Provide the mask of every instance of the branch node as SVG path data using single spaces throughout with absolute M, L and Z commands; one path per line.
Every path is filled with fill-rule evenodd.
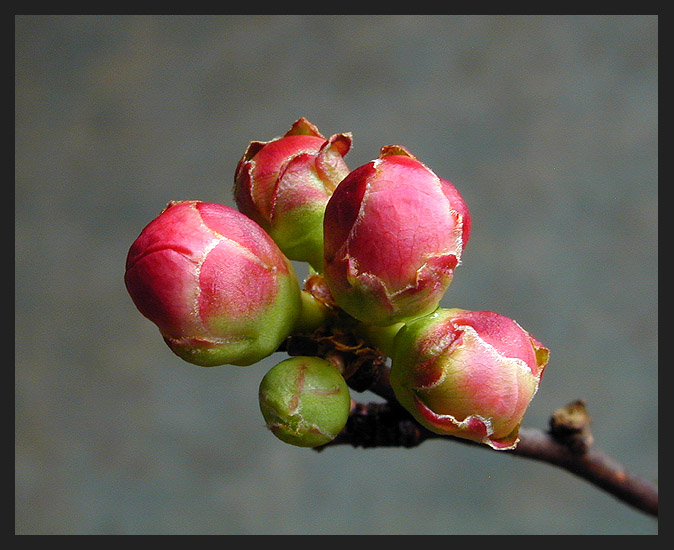
M 558 442 L 568 448 L 573 454 L 580 455 L 585 454 L 592 447 L 594 440 L 590 430 L 591 418 L 586 409 L 585 402 L 580 399 L 568 403 L 565 407 L 558 408 L 553 412 L 549 422 L 551 436 Z

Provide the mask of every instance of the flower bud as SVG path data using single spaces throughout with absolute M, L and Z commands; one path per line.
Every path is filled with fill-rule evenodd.
M 301 311 L 299 285 L 291 264 L 268 235 L 254 222 L 233 208 L 219 204 L 196 201 L 170 202 L 163 212 L 145 227 L 130 249 L 127 257 L 125 281 L 128 292 L 141 313 L 156 324 L 169 347 L 184 360 L 202 366 L 229 364 L 242 366 L 254 363 L 274 352 L 291 331 Z
M 470 214 L 463 199 L 451 183 L 440 178 L 401 146 L 382 147 L 379 158 L 354 170 L 340 184 L 331 197 L 326 208 L 324 223 L 325 242 L 324 273 L 334 297 L 341 308 L 360 321 L 384 326 L 426 315 L 436 309 L 450 283 L 470 234 Z
M 261 411 L 268 427 L 276 437 L 285 442 L 299 447 L 314 447 L 328 443 L 343 429 L 349 416 L 351 399 L 348 387 L 339 371 L 328 361 L 318 357 L 297 356 L 284 360 L 268 371 L 262 380 L 259 389 L 259 402 Z
M 326 140 L 314 125 L 304 118 L 299 118 L 284 136 L 265 142 L 252 141 L 238 164 L 235 175 L 234 196 L 239 210 L 254 220 L 270 234 L 289 259 L 309 262 L 316 270 L 321 271 L 323 257 L 323 216 L 327 200 L 338 184 L 349 172 L 343 158 L 351 147 L 351 133 L 335 134 Z
M 489 311 L 473 311 L 441 308 L 429 316 L 412 321 L 401 329 L 395 340 L 390 377 L 392 386 L 399 402 L 424 426 L 436 433 L 456 436 L 484 443 L 497 450 L 514 448 L 519 440 L 520 424 L 530 402 L 537 390 L 549 356 L 549 351 L 511 319 Z

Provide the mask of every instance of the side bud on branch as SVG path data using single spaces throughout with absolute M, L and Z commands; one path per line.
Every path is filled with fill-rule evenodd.
M 130 296 L 141 313 L 156 324 L 169 347 L 184 360 L 202 366 L 229 364 L 243 366 L 252 364 L 273 353 L 292 330 L 301 312 L 300 288 L 291 264 L 268 235 L 253 221 L 239 212 L 224 205 L 194 201 L 170 202 L 163 212 L 145 227 L 129 250 L 126 264 L 125 283 Z
M 549 356 L 549 350 L 532 337 L 513 320 L 493 312 L 456 309 L 439 309 L 431 315 L 411 322 L 402 328 L 396 337 L 390 379 L 397 399 L 421 424 L 436 433 L 460 437 L 484 443 L 497 450 L 512 449 L 517 445 L 521 421 L 538 387 Z
M 343 429 L 349 416 L 351 399 L 348 387 L 340 372 L 327 360 L 317 357 L 296 356 L 283 361 L 268 371 L 260 383 L 259 392 L 259 402 L 261 411 L 268 427 L 276 437 L 285 442 L 299 447 L 314 447 L 328 443 Z
M 350 149 L 352 141 L 350 133 L 336 134 L 327 139 L 321 135 L 317 128 L 304 118 L 299 118 L 284 136 L 268 142 L 252 141 L 238 164 L 235 175 L 234 194 L 238 209 L 255 221 L 271 235 L 289 259 L 309 262 L 318 271 L 322 270 L 323 252 L 323 215 L 328 199 L 341 180 L 348 174 L 349 170 L 343 159 Z
M 354 170 L 340 184 L 328 202 L 324 218 L 325 252 L 324 273 L 335 300 L 346 312 L 362 322 L 385 326 L 425 315 L 435 310 L 450 284 L 470 234 L 471 221 L 467 206 L 455 187 L 449 182 L 440 178 L 401 146 L 382 147 L 379 158 Z

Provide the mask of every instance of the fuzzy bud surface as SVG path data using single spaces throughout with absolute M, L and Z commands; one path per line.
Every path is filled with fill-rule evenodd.
M 141 313 L 155 324 L 171 350 L 188 362 L 203 366 L 229 364 L 243 366 L 252 364 L 274 352 L 292 329 L 301 309 L 299 285 L 291 264 L 268 235 L 254 222 L 236 210 L 225 205 L 195 201 L 177 201 L 169 203 L 160 215 L 147 225 L 130 248 L 126 263 L 125 284 L 134 303 Z
M 385 146 L 377 159 L 354 170 L 341 182 L 331 197 L 326 208 L 324 222 L 325 245 L 324 252 L 324 271 L 326 280 L 337 303 L 348 313 L 362 322 L 385 326 L 425 315 L 435 310 L 450 284 L 470 235 L 471 219 L 465 202 L 452 183 L 439 177 L 402 146 Z
M 400 403 L 424 426 L 437 433 L 465 438 L 486 444 L 497 450 L 513 449 L 519 440 L 519 430 L 522 419 L 538 387 L 549 357 L 549 350 L 532 337 L 513 320 L 493 312 L 456 309 L 440 309 L 427 317 L 415 320 L 402 328 L 396 337 L 391 369 L 391 384 Z

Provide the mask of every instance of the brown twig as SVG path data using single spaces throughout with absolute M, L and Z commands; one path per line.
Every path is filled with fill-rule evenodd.
M 348 445 L 365 448 L 378 447 L 415 447 L 429 439 L 444 439 L 477 446 L 490 451 L 488 446 L 463 439 L 434 433 L 419 425 L 409 413 L 397 403 L 389 382 L 389 370 L 386 357 L 356 341 L 349 340 L 345 335 L 321 334 L 308 337 L 293 337 L 286 342 L 284 350 L 291 355 L 318 355 L 325 356 L 340 364 L 351 388 L 359 392 L 368 390 L 385 399 L 383 403 L 354 404 L 345 428 L 333 441 L 315 450 L 320 451 L 335 445 Z M 589 429 L 590 418 L 582 401 L 576 400 L 552 413 L 549 431 L 522 428 L 516 448 L 506 451 L 491 451 L 540 461 L 559 467 L 602 489 L 622 501 L 651 516 L 658 516 L 658 486 L 626 471 L 621 465 L 593 447 L 593 438 Z
M 541 461 L 559 467 L 582 478 L 613 495 L 620 500 L 652 516 L 658 517 L 658 490 L 655 485 L 629 473 L 619 464 L 595 448 L 580 452 L 555 438 L 551 433 L 533 429 L 521 429 L 520 440 L 515 449 L 507 451 L 491 451 Z M 363 404 L 356 402 L 345 428 L 332 442 L 318 449 L 322 450 L 330 446 L 347 444 L 356 447 L 368 448 L 375 447 L 415 447 L 429 439 L 444 439 L 475 446 L 490 451 L 489 447 L 463 439 L 437 434 L 422 427 L 401 407 L 386 402 Z
M 590 449 L 586 452 L 579 454 L 569 447 L 555 440 L 551 434 L 540 430 L 530 429 L 522 429 L 520 433 L 520 442 L 514 450 L 506 452 L 519 456 L 545 462 L 559 467 L 582 478 L 606 491 L 622 501 L 652 516 L 658 517 L 658 490 L 657 486 L 637 476 L 626 471 L 624 467 L 597 449 Z

